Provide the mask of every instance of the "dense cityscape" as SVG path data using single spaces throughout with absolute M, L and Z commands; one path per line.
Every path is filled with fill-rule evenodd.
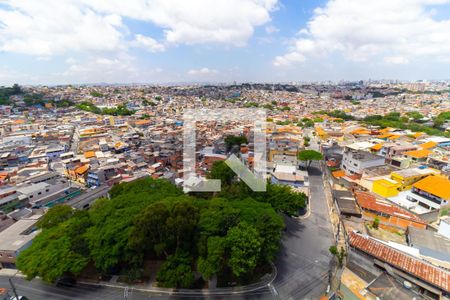
M 450 135 L 450 82 L 368 82 L 360 81 L 319 84 L 254 84 L 166 86 L 150 85 L 13 86 L 1 88 L 1 169 L 0 274 L 15 277 L 17 290 L 26 289 L 28 279 L 36 286 L 52 284 L 78 286 L 79 291 L 91 291 L 88 287 L 136 289 L 136 293 L 167 293 L 180 296 L 209 294 L 220 296 L 294 298 L 354 295 L 371 299 L 385 293 L 409 299 L 413 297 L 448 297 L 449 267 Z M 188 109 L 261 109 L 265 111 L 267 163 L 263 178 L 268 181 L 266 193 L 252 192 L 224 162 L 232 154 L 253 171 L 255 158 L 254 130 L 250 121 L 197 122 L 195 151 L 196 161 L 195 177 L 185 182 L 183 160 L 183 113 Z M 221 179 L 223 189 L 217 193 L 183 192 L 183 186 L 195 184 L 203 178 Z M 54 298 L 64 292 L 52 291 Z

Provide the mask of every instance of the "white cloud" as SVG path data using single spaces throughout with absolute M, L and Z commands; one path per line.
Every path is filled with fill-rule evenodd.
M 147 0 L 43 0 L 39 1 L 21 0 L 3 0 L 0 9 L 0 51 L 28 54 L 43 57 L 75 51 L 121 51 L 134 42 L 154 52 L 165 50 L 165 46 L 153 39 L 142 35 L 132 36 L 123 23 L 123 17 L 143 21 L 161 28 L 165 37 L 165 43 L 181 44 L 222 43 L 237 46 L 245 45 L 247 41 L 252 35 L 256 26 L 260 26 L 270 21 L 270 12 L 276 9 L 277 0 Z
M 383 58 L 386 63 L 393 64 L 408 64 L 409 62 L 410 61 L 406 58 L 401 56 L 388 56 Z
M 275 33 L 280 31 L 279 28 L 276 27 L 272 25 L 269 25 L 265 27 L 265 30 L 267 34 L 270 34 Z
M 86 83 L 95 83 L 99 82 L 120 83 L 124 80 L 129 80 L 135 78 L 135 75 L 138 75 L 138 69 L 134 66 L 132 58 L 125 55 L 121 57 L 108 58 L 106 57 L 95 57 L 79 63 L 75 61 L 71 62 L 67 70 L 59 74 L 62 78 L 67 78 L 67 82 Z M 65 79 L 58 78 L 59 82 L 63 82 Z
M 390 64 L 406 64 L 420 58 L 437 58 L 443 60 L 450 57 L 450 19 L 433 19 L 434 10 L 430 6 L 447 4 L 449 0 L 331 0 L 322 8 L 317 8 L 306 27 L 300 30 L 298 37 L 285 55 L 277 56 L 273 61 L 274 66 L 288 66 L 305 60 L 312 57 L 325 57 L 337 52 L 349 61 L 360 62 L 371 60 L 384 62 Z
M 150 0 L 146 1 L 136 0 L 125 1 L 121 0 L 83 0 L 96 10 L 108 13 L 118 14 L 131 18 L 150 22 L 164 29 L 166 41 L 170 43 L 176 43 L 193 44 L 214 42 L 242 46 L 254 32 L 254 28 L 270 21 L 270 12 L 276 9 L 277 0 L 188 0 Z
M 2 26 L 0 26 L 0 51 L 30 54 L 43 57 L 63 53 L 74 50 L 105 51 L 120 49 L 122 36 L 120 29 L 123 25 L 121 17 L 116 14 L 98 14 L 86 7 L 81 7 L 79 3 L 68 0 L 64 1 L 52 0 L 31 1 L 23 0 L 5 0 L 0 11 L 0 18 Z
M 138 47 L 141 47 L 145 49 L 150 52 L 161 52 L 165 50 L 165 46 L 154 39 L 150 37 L 139 34 L 136 34 L 135 37 L 134 45 Z
M 295 63 L 304 62 L 306 59 L 304 55 L 298 52 L 291 52 L 283 56 L 278 56 L 274 59 L 273 64 L 278 67 L 291 65 L 291 63 Z
M 125 53 L 121 53 L 111 56 L 93 56 L 86 59 L 67 59 L 66 62 L 68 65 L 67 69 L 61 72 L 46 74 L 45 78 L 40 78 L 37 80 L 32 81 L 32 83 L 40 83 L 44 80 L 52 84 L 58 84 L 75 83 L 79 84 L 88 83 L 141 83 L 153 82 L 157 80 L 167 80 L 166 73 L 162 68 L 154 66 L 146 66 L 141 64 L 133 57 Z
M 205 68 L 195 69 L 190 69 L 187 73 L 189 74 L 187 75 L 201 76 L 205 76 L 215 74 L 219 72 L 215 71 L 217 70 L 211 69 L 204 67 Z
M 74 57 L 70 57 L 68 58 L 64 61 L 68 64 L 72 65 L 76 63 L 76 59 L 72 58 Z

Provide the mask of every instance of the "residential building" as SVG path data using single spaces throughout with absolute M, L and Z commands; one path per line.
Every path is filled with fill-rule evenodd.
M 419 258 L 410 255 L 371 237 L 354 232 L 349 232 L 349 243 L 352 248 L 373 258 L 373 263 L 379 267 L 386 270 L 390 275 L 401 278 L 403 281 L 407 281 L 415 286 L 417 291 L 427 295 L 434 299 L 445 299 L 450 293 L 450 271 L 436 266 Z
M 283 165 L 277 164 L 272 173 L 271 174 L 271 182 L 275 184 L 289 185 L 295 187 L 302 187 L 309 186 L 308 175 L 307 171 L 298 170 L 295 165 Z
M 426 260 L 436 265 L 447 268 L 450 268 L 450 240 L 444 236 L 440 234 L 430 230 L 419 229 L 414 227 L 409 226 L 406 232 L 407 240 L 409 246 L 419 251 L 419 255 Z
M 428 176 L 414 184 L 410 194 L 406 197 L 409 201 L 418 203 L 418 205 L 422 206 L 428 209 L 440 209 L 441 207 L 448 206 L 450 202 L 450 181 L 446 178 L 439 176 Z
M 43 215 L 37 214 L 29 217 L 21 219 L 4 230 L 0 232 L 0 267 L 5 268 L 11 268 L 15 269 L 17 267 L 15 265 L 16 259 L 20 252 L 24 250 L 30 246 L 34 237 L 35 237 L 38 232 L 36 229 L 35 225 L 39 219 Z
M 384 157 L 372 154 L 372 153 L 360 150 L 354 150 L 346 147 L 344 151 L 343 156 L 341 167 L 345 172 L 347 176 L 353 176 L 351 175 L 361 176 L 363 172 L 366 168 L 384 165 L 385 161 Z
M 357 202 L 359 206 L 363 212 L 363 216 L 369 219 L 373 219 L 378 218 L 382 223 L 399 228 L 405 229 L 409 226 L 426 229 L 427 225 L 426 221 L 423 220 L 417 216 L 408 211 L 397 206 L 387 201 L 382 200 L 378 199 L 373 195 L 369 193 L 363 192 L 356 192 L 355 194 Z

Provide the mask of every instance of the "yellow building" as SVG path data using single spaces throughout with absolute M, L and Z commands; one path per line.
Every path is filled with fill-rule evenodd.
M 326 133 L 323 129 L 324 128 L 318 127 L 315 128 L 317 136 L 322 139 L 326 139 L 327 138 L 327 134 Z
M 404 170 L 393 172 L 391 174 L 391 179 L 399 183 L 400 185 L 399 190 L 402 191 L 408 189 L 410 189 L 414 183 L 430 175 L 430 174 L 439 173 L 431 169 L 426 169 L 422 171 L 424 172 L 419 172 L 413 169 L 406 169 Z
M 409 169 L 401 170 L 390 173 L 390 178 L 386 179 L 381 179 L 373 181 L 372 190 L 375 193 L 381 196 L 386 198 L 396 196 L 400 192 L 411 188 L 417 182 L 431 175 L 438 175 L 440 172 L 437 170 L 430 168 L 421 169 L 419 168 L 413 168 Z
M 394 196 L 398 195 L 399 191 L 398 189 L 401 185 L 397 182 L 393 180 L 389 179 L 381 179 L 373 182 L 373 184 L 372 191 L 377 194 L 385 198 L 393 197 Z

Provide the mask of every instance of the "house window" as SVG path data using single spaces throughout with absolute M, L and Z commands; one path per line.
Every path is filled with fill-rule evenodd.
M 38 192 L 38 195 L 41 195 L 42 193 L 43 192 Z
M 49 192 L 49 189 L 46 189 L 45 192 Z
M 29 197 L 30 199 L 34 197 L 35 196 L 31 195 Z

